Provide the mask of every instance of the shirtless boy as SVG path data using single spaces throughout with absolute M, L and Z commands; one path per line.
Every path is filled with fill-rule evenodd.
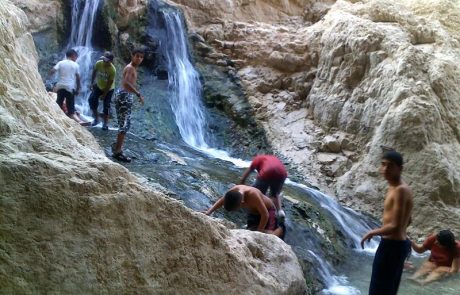
M 119 130 L 117 137 L 116 143 L 112 146 L 113 156 L 114 159 L 124 162 L 130 162 L 132 159 L 124 155 L 122 149 L 126 134 L 130 127 L 132 104 L 133 106 L 134 94 L 138 97 L 142 106 L 144 103 L 144 98 L 140 93 L 136 86 L 137 76 L 137 68 L 142 62 L 144 57 L 144 53 L 142 49 L 135 49 L 132 53 L 131 62 L 124 68 L 122 76 L 121 87 L 117 90 L 115 98 L 115 106 L 117 115 Z
M 266 233 L 273 234 L 283 239 L 284 237 L 284 229 L 278 226 L 276 216 L 276 208 L 272 200 L 264 195 L 256 188 L 245 185 L 235 185 L 209 209 L 204 214 L 209 215 L 223 206 L 228 211 L 234 211 L 240 208 L 245 208 L 248 212 L 248 229 L 255 230 Z
M 398 289 L 405 260 L 410 250 L 411 244 L 407 237 L 406 229 L 411 219 L 411 215 L 413 204 L 413 198 L 411 189 L 401 179 L 401 173 L 403 166 L 403 158 L 397 151 L 388 151 L 383 156 L 381 161 L 380 172 L 385 178 L 389 185 L 384 203 L 384 209 L 382 221 L 382 227 L 370 231 L 361 239 L 361 245 L 364 249 L 364 241 L 369 241 L 375 236 L 381 236 L 382 238 L 374 258 L 372 274 L 369 291 L 370 295 L 380 294 L 385 295 L 397 294 Z

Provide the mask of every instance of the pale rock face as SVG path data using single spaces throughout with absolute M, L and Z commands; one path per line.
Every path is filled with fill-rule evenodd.
M 117 24 L 121 28 L 126 27 L 130 21 L 136 18 L 145 13 L 146 6 L 148 1 L 144 0 L 120 0 L 116 1 L 114 0 L 110 0 L 109 5 L 116 5 L 119 18 Z
M 32 0 L 12 0 L 10 1 L 23 10 L 28 16 L 28 27 L 29 31 L 33 33 L 46 30 L 56 30 L 56 26 L 58 26 L 58 23 L 63 21 L 62 4 L 62 0 L 42 0 L 38 1 Z
M 368 0 L 362 1 L 245 1 L 179 1 L 175 1 L 185 10 L 192 28 L 214 47 L 210 56 L 219 56 L 219 60 L 232 59 L 258 121 L 262 124 L 275 150 L 285 157 L 305 175 L 308 181 L 353 207 L 369 211 L 379 217 L 381 213 L 386 184 L 378 171 L 383 146 L 395 148 L 405 156 L 403 176 L 414 192 L 414 208 L 412 233 L 422 235 L 447 227 L 460 231 L 460 160 L 459 143 L 460 109 L 459 94 L 460 70 L 457 62 L 460 58 L 458 25 L 460 21 L 460 5 L 454 1 L 415 1 Z M 262 7 L 258 14 L 251 8 L 256 6 Z M 279 13 L 264 13 L 273 9 Z
M 144 185 L 123 167 L 107 159 L 91 134 L 72 120 L 66 117 L 45 90 L 37 69 L 37 55 L 31 35 L 27 30 L 25 14 L 7 1 L 0 1 L 0 55 L 3 62 L 0 64 L 0 201 L 2 234 L 0 260 L 0 293 L 22 294 L 36 293 L 89 294 L 94 293 L 169 294 L 302 294 L 305 289 L 305 282 L 297 259 L 290 247 L 274 236 L 240 230 L 231 230 L 211 218 L 187 209 L 179 202 L 168 198 L 160 192 Z

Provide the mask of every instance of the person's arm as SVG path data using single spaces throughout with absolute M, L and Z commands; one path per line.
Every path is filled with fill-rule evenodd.
M 460 258 L 454 258 L 450 271 L 451 274 L 459 272 L 460 268 Z
M 59 69 L 59 65 L 61 64 L 57 63 L 54 67 L 49 70 L 47 79 L 50 79 L 52 75 L 54 75 L 57 71 Z
M 76 77 L 76 81 L 77 85 L 76 88 L 77 86 L 76 91 L 76 95 L 78 95 L 80 91 L 81 86 L 80 81 L 80 76 L 77 72 Z
M 108 80 L 106 86 L 103 90 L 103 97 L 105 97 L 110 90 L 111 88 L 111 86 L 114 80 L 112 79 L 113 80 Z
M 394 200 L 394 204 L 392 210 L 392 220 L 383 226 L 379 228 L 370 231 L 362 238 L 361 243 L 362 248 L 364 248 L 364 241 L 368 240 L 369 241 L 375 236 L 381 236 L 390 235 L 398 231 L 402 227 L 404 226 L 403 221 L 404 221 L 405 197 L 408 189 L 402 187 L 398 187 L 395 193 Z
M 260 215 L 261 216 L 259 224 L 257 230 L 261 232 L 265 232 L 265 228 L 267 224 L 269 216 L 268 210 L 267 209 L 263 201 L 263 197 L 262 193 L 259 192 L 259 194 L 254 194 L 250 196 L 253 197 L 253 203 L 256 209 Z
M 49 70 L 47 79 L 48 79 L 53 75 L 56 73 L 56 69 L 54 67 Z
M 241 179 L 240 184 L 244 184 L 247 178 L 253 170 L 253 169 L 250 168 L 252 167 L 248 167 L 243 174 Z
M 423 244 L 421 245 L 418 244 L 413 241 L 411 241 L 411 244 L 414 251 L 420 254 L 423 253 L 429 249 L 425 248 Z
M 448 275 L 454 274 L 458 272 L 460 268 L 460 258 L 454 258 L 451 267 L 445 266 L 441 266 L 436 268 L 436 271 L 442 273 L 444 273 Z
M 90 88 L 91 92 L 93 89 L 93 87 L 94 81 L 96 77 L 97 72 L 96 65 L 93 69 L 91 77 Z
M 216 210 L 222 207 L 224 203 L 224 197 L 222 197 L 218 200 L 217 200 L 215 204 L 205 212 L 206 215 L 210 215 Z

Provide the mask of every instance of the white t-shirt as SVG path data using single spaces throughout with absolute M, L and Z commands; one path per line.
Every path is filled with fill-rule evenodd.
M 76 74 L 80 75 L 79 69 L 79 65 L 75 62 L 71 60 L 67 59 L 59 62 L 53 67 L 57 71 L 58 77 L 58 81 L 56 85 L 57 90 L 64 89 L 72 93 L 76 88 Z

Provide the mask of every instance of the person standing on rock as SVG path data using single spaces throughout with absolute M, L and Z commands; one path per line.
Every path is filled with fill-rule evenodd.
M 121 87 L 117 91 L 115 97 L 115 106 L 117 115 L 119 130 L 116 142 L 112 146 L 113 158 L 123 162 L 130 162 L 132 159 L 124 155 L 122 149 L 126 134 L 130 127 L 131 115 L 131 111 L 134 99 L 134 95 L 138 97 L 142 106 L 144 103 L 144 98 L 136 87 L 137 79 L 137 67 L 142 63 L 144 56 L 144 51 L 141 49 L 133 49 L 131 57 L 131 61 L 124 69 L 122 75 Z
M 66 59 L 58 62 L 54 67 L 50 70 L 49 75 L 50 76 L 57 72 L 58 76 L 58 80 L 55 87 L 57 91 L 57 99 L 56 101 L 60 108 L 64 110 L 64 99 L 66 106 L 68 116 L 78 121 L 79 121 L 79 118 L 76 118 L 75 111 L 75 95 L 78 95 L 80 90 L 80 73 L 79 66 L 76 62 L 78 57 L 78 53 L 73 49 L 69 49 L 66 53 Z
M 256 188 L 245 185 L 235 185 L 209 209 L 205 213 L 206 215 L 210 215 L 216 210 L 223 206 L 227 211 L 235 211 L 241 208 L 248 209 L 247 222 L 247 229 L 254 230 L 270 234 L 274 234 L 284 240 L 285 231 L 283 226 L 278 226 L 278 221 L 276 217 L 276 208 L 272 200 L 263 194 Z
M 282 199 L 281 192 L 285 181 L 287 177 L 287 171 L 285 167 L 279 159 L 272 155 L 258 155 L 253 159 L 249 168 L 243 173 L 240 184 L 244 184 L 247 178 L 252 171 L 257 170 L 257 175 L 256 180 L 253 186 L 261 191 L 265 195 L 270 188 L 270 196 L 276 207 L 277 211 L 277 215 L 281 222 L 283 222 L 285 217 L 285 213 L 282 209 Z
M 458 273 L 460 268 L 460 242 L 455 240 L 454 234 L 449 230 L 441 230 L 439 233 L 430 235 L 421 245 L 412 242 L 412 248 L 418 253 L 423 253 L 429 250 L 432 250 L 430 256 L 414 274 L 409 278 L 416 281 L 422 285 L 428 284 L 441 278 L 453 274 Z M 419 279 L 426 275 L 428 275 L 423 279 Z
M 364 248 L 364 241 L 369 241 L 375 236 L 382 236 L 381 240 L 374 258 L 371 280 L 369 290 L 369 295 L 374 295 L 378 294 L 387 295 L 397 294 L 405 260 L 411 248 L 411 243 L 407 238 L 406 230 L 411 220 L 411 216 L 413 205 L 413 197 L 412 192 L 408 185 L 401 180 L 401 174 L 403 166 L 403 159 L 401 154 L 395 151 L 388 151 L 383 156 L 381 161 L 380 172 L 385 178 L 389 184 L 384 203 L 384 209 L 382 221 L 382 227 L 372 230 L 365 234 L 361 241 L 362 248 Z
M 95 126 L 99 124 L 98 115 L 99 98 L 103 100 L 103 123 L 102 130 L 108 130 L 108 121 L 110 105 L 115 86 L 115 81 L 116 69 L 112 62 L 114 58 L 113 54 L 108 50 L 94 66 L 91 79 L 91 90 L 92 92 L 89 98 L 89 104 L 93 114 L 94 120 L 91 125 Z M 95 79 L 96 83 L 94 84 Z

